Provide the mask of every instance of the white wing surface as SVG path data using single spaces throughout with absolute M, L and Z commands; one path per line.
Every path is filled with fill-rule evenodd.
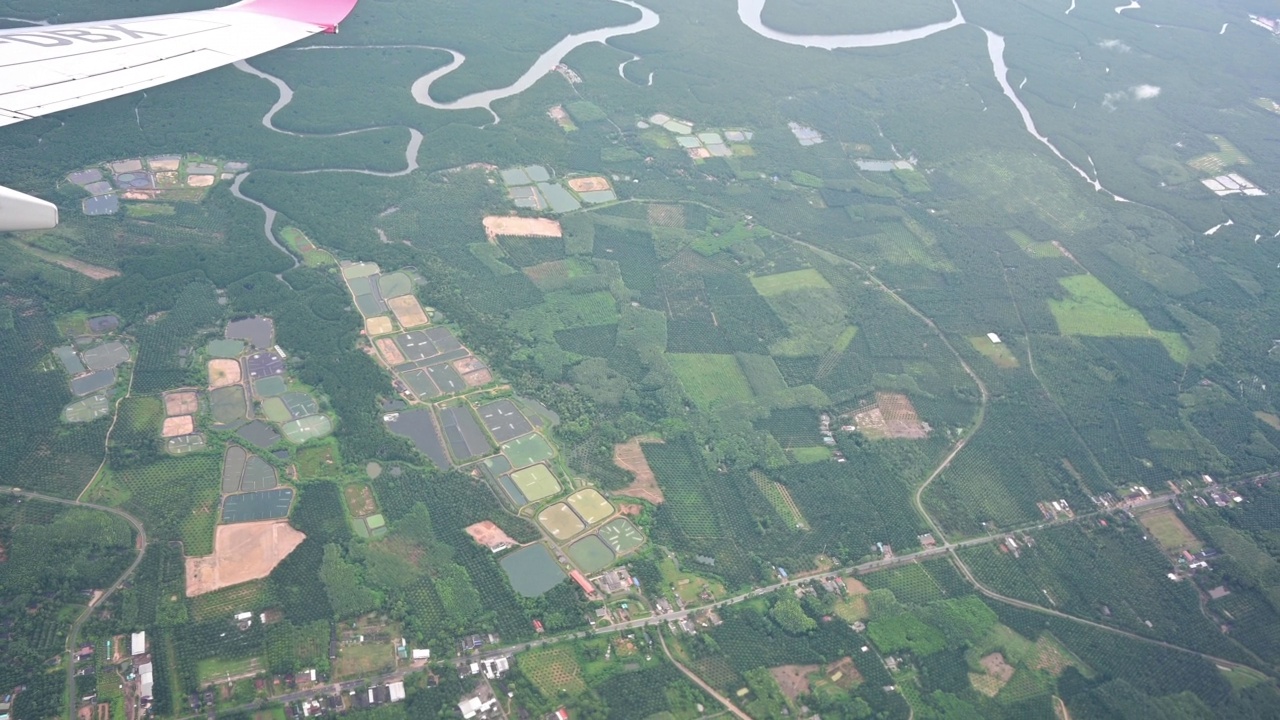
M 0 126 L 157 86 L 276 49 L 316 33 L 336 31 L 338 23 L 348 15 L 357 0 L 247 0 L 215 10 L 97 22 L 0 30 Z

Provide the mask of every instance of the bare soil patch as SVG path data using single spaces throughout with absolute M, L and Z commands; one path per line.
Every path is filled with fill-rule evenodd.
M 870 590 L 859 580 L 853 577 L 846 577 L 844 580 L 847 592 L 852 596 L 869 594 Z
M 346 503 L 353 517 L 363 517 L 373 514 L 376 510 L 376 502 L 368 485 L 348 485 L 343 488 Z
M 228 359 L 213 359 L 208 362 L 209 384 L 209 390 L 230 386 L 241 383 L 241 366 L 238 360 Z
M 414 295 L 405 295 L 385 300 L 388 308 L 392 311 L 402 328 L 407 329 L 429 324 L 430 320 Z
M 366 319 L 366 331 L 369 336 L 374 336 L 387 334 L 393 332 L 394 325 L 390 318 L 383 316 L 376 316 Z
M 970 680 L 975 689 L 989 697 L 994 697 L 1013 676 L 1015 669 L 1007 663 L 1001 653 L 997 652 L 983 657 L 980 662 L 985 674 L 969 673 Z
M 181 416 L 169 417 L 164 420 L 161 433 L 162 437 L 167 438 L 177 437 L 191 434 L 194 430 L 194 419 L 192 415 L 183 415 Z
M 217 179 L 214 175 L 190 175 L 187 179 L 187 185 L 190 187 L 211 187 L 216 183 Z
M 635 475 L 635 482 L 613 494 L 630 496 L 649 501 L 655 504 L 661 504 L 664 500 L 663 494 L 649 465 L 641 447 L 642 443 L 662 442 L 662 440 L 646 436 L 638 436 L 626 442 L 615 445 L 613 461 L 616 466 Z
M 186 596 L 192 597 L 218 589 L 265 577 L 305 539 L 305 535 L 292 527 L 285 521 L 270 520 L 217 526 L 215 533 L 215 549 L 213 555 L 186 558 Z
M 857 669 L 851 657 L 846 656 L 824 668 L 825 677 L 834 684 L 843 689 L 852 689 L 863 682 L 863 677 Z
M 1039 670 L 1047 670 L 1055 677 L 1060 676 L 1066 668 L 1077 664 L 1049 634 L 1043 634 L 1036 642 L 1037 653 L 1033 668 Z
M 402 364 L 407 360 L 400 349 L 391 338 L 382 338 L 375 341 L 375 345 L 383 358 L 388 365 L 394 366 Z
M 465 528 L 467 534 L 478 543 L 494 551 L 506 547 L 511 547 L 517 542 L 507 534 L 499 527 L 491 521 L 486 520 L 469 526 Z
M 853 419 L 857 429 L 869 438 L 924 439 L 928 437 L 932 429 L 920 420 L 909 398 L 905 394 L 878 392 L 876 396 L 876 404 L 854 414 Z
M 579 193 L 596 191 L 609 190 L 611 187 L 607 179 L 600 176 L 593 176 L 584 178 L 575 178 L 567 181 L 568 186 L 574 191 Z
M 513 216 L 489 216 L 484 218 L 483 225 L 489 241 L 495 243 L 498 236 L 530 237 L 562 237 L 562 231 L 560 223 L 555 220 L 544 218 L 525 218 Z
M 487 368 L 482 368 L 462 375 L 464 381 L 468 387 L 477 387 L 485 385 L 493 381 L 493 377 L 491 371 Z
M 167 416 L 192 415 L 196 413 L 198 409 L 198 395 L 194 392 L 176 392 L 167 394 L 164 397 L 165 411 Z
M 821 668 L 817 665 L 784 665 L 768 669 L 771 675 L 777 683 L 782 693 L 791 701 L 795 701 L 801 696 L 809 693 L 811 689 L 808 676 Z

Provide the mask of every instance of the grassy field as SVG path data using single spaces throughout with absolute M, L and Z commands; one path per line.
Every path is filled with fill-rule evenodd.
M 734 356 L 717 354 L 687 354 L 675 353 L 666 357 L 679 378 L 686 393 L 699 408 L 706 410 L 725 404 L 751 401 L 753 397 L 750 385 Z
M 258 658 L 231 660 L 214 658 L 197 661 L 197 674 L 200 686 L 204 686 L 210 683 L 225 682 L 228 677 L 235 678 L 253 675 L 261 669 L 261 664 Z
M 1202 549 L 1204 545 L 1186 526 L 1178 516 L 1175 511 L 1167 507 L 1163 507 L 1156 510 L 1139 515 L 1140 522 L 1162 547 L 1169 551 L 1174 552 L 1188 550 L 1194 553 Z
M 312 446 L 300 449 L 297 454 L 297 471 L 299 480 L 317 479 L 336 476 L 341 470 L 336 446 L 332 444 Z
M 1018 360 L 1004 343 L 995 343 L 985 336 L 969 337 L 970 343 L 974 349 L 989 359 L 1000 368 L 1015 368 L 1019 366 Z
M 560 696 L 561 690 L 572 696 L 585 692 L 587 687 L 582 677 L 581 670 L 572 651 L 565 647 L 552 647 L 531 651 L 519 656 L 518 661 L 519 667 L 545 698 L 554 699 Z
M 1054 243 L 1047 241 L 1035 241 L 1023 231 L 1014 229 L 1015 230 L 1006 230 L 1006 235 L 1014 241 L 1023 250 L 1033 257 L 1042 258 L 1059 258 L 1064 256 Z
M 1092 275 L 1077 275 L 1059 279 L 1060 283 L 1070 296 L 1066 299 L 1048 301 L 1061 334 L 1100 337 L 1149 337 L 1160 341 L 1175 362 L 1183 365 L 1190 357 L 1190 349 L 1178 333 L 1170 331 L 1158 331 L 1151 328 L 1142 314 L 1127 304 L 1109 288 Z
M 320 267 L 335 264 L 333 257 L 327 252 L 316 247 L 306 235 L 298 228 L 290 226 L 283 228 L 280 232 L 281 239 L 296 253 L 301 257 L 304 264 L 309 267 Z
M 1209 174 L 1218 174 L 1230 166 L 1250 164 L 1250 159 L 1246 156 L 1227 139 L 1218 135 L 1207 136 L 1218 146 L 1218 151 L 1196 157 L 1187 162 L 1190 167 Z
M 394 649 L 389 642 L 371 642 L 345 644 L 341 646 L 338 657 L 333 664 L 333 674 L 334 678 L 351 677 L 361 677 L 378 673 L 391 669 L 394 665 Z
M 832 456 L 831 450 L 825 446 L 819 446 L 815 447 L 803 447 L 791 448 L 789 451 L 796 463 L 806 464 L 819 462 L 830 460 Z
M 680 571 L 674 560 L 667 558 L 658 563 L 665 590 L 675 586 L 674 594 L 687 603 L 698 600 L 699 596 L 704 590 L 719 598 L 724 597 L 726 590 L 722 583 L 704 578 L 695 574 Z
M 808 288 L 831 289 L 830 285 L 818 271 L 810 268 L 775 274 L 751 277 L 751 282 L 759 294 L 765 297 L 775 296 L 789 291 Z

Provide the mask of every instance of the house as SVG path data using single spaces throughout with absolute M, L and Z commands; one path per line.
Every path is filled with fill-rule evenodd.
M 624 568 L 617 568 L 601 575 L 593 579 L 606 594 L 614 594 L 627 591 L 631 585 L 631 578 L 629 572 Z
M 145 631 L 140 631 L 131 634 L 131 655 L 134 656 L 145 654 L 146 650 L 146 636 Z
M 546 716 L 545 720 L 569 720 L 569 715 L 567 709 L 563 706 Z
M 424 660 L 430 660 L 430 649 L 413 649 L 411 652 L 411 657 L 413 661 Z
M 485 716 L 497 707 L 497 701 L 489 687 L 483 684 L 477 688 L 473 694 L 464 698 L 458 703 L 458 707 L 464 719 L 469 720 L 478 716 Z
M 542 622 L 538 619 L 533 619 L 532 623 L 536 633 L 541 634 L 545 632 L 545 629 Z
M 495 659 L 482 661 L 483 672 L 486 678 L 492 680 L 500 677 L 510 669 L 509 657 L 500 657 Z
M 403 681 L 395 681 L 386 686 L 388 690 L 390 702 L 398 702 L 404 700 L 406 696 Z
M 668 614 L 672 612 L 672 607 L 668 601 L 664 598 L 658 598 L 654 604 L 656 612 L 662 615 Z

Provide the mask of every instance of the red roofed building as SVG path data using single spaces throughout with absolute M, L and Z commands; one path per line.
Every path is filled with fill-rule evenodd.
M 534 619 L 532 622 L 534 628 L 536 632 L 540 634 L 546 632 L 542 622 L 538 619 Z
M 570 574 L 570 576 L 584 591 L 589 597 L 595 595 L 597 591 L 594 585 L 583 576 L 581 572 L 577 570 L 573 570 Z

